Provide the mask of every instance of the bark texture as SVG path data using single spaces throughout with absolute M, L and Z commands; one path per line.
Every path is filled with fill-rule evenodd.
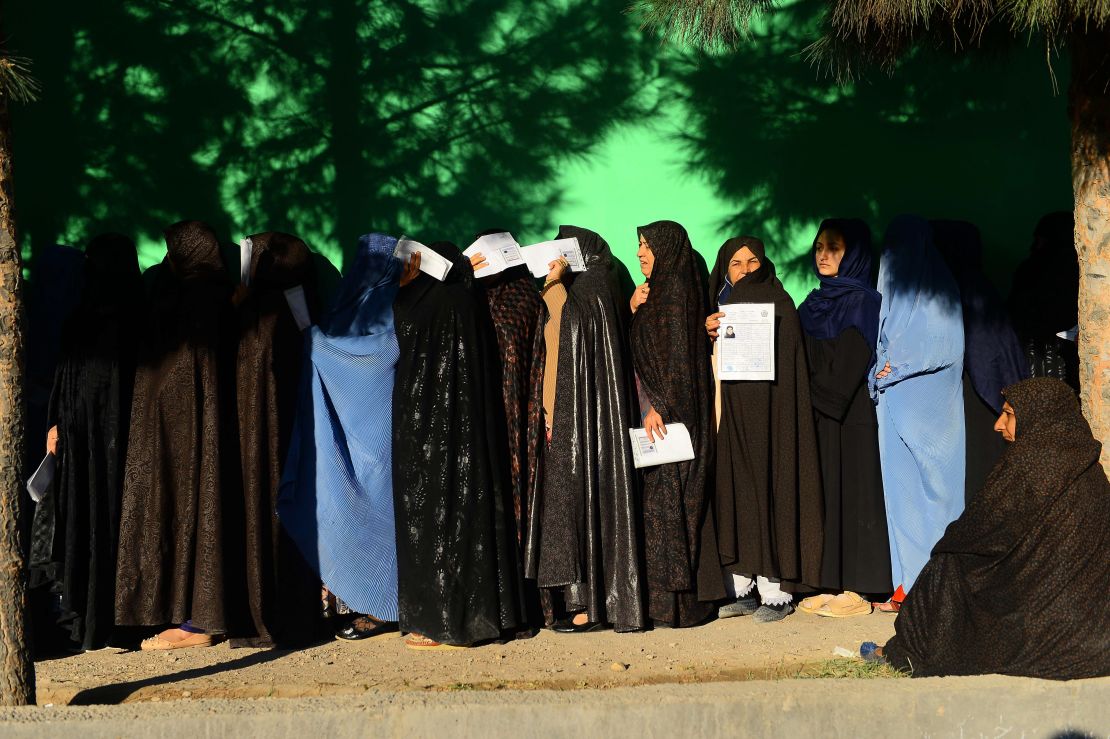
M 20 253 L 16 243 L 12 203 L 11 135 L 6 98 L 0 97 L 0 705 L 18 705 L 33 704 L 35 700 L 34 676 L 25 618 L 26 570 L 20 539 L 20 504 L 23 493 L 24 421 L 22 366 L 23 339 L 22 330 L 22 269 Z
M 1096 438 L 1103 443 L 1101 461 L 1104 469 L 1110 468 L 1110 389 L 1110 31 L 1076 34 L 1072 42 L 1072 77 L 1070 89 L 1070 111 L 1072 130 L 1072 153 L 1076 248 L 1079 256 L 1080 282 L 1078 310 L 1079 322 L 1079 369 L 1082 408 Z

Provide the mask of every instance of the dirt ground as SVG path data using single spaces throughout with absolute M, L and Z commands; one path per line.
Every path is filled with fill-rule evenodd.
M 860 618 L 834 619 L 797 613 L 776 624 L 757 624 L 749 618 L 734 618 L 684 630 L 662 629 L 644 633 L 617 634 L 610 631 L 566 636 L 545 630 L 532 639 L 452 651 L 417 652 L 406 648 L 397 636 L 359 642 L 331 642 L 296 651 L 232 649 L 225 643 L 210 648 L 157 652 L 124 651 L 108 649 L 36 663 L 39 704 L 93 704 L 223 698 L 294 697 L 359 695 L 371 691 L 428 691 L 530 689 L 566 690 L 666 683 L 684 683 L 793 677 L 834 657 L 837 646 L 856 653 L 861 641 L 885 642 L 893 633 L 894 616 L 877 612 Z

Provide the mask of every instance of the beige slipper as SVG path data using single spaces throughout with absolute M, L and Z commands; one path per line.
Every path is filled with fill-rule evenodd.
M 870 614 L 872 610 L 872 604 L 854 592 L 847 591 L 829 600 L 822 608 L 816 611 L 817 615 L 835 618 L 843 618 Z
M 204 633 L 198 633 L 177 641 L 170 641 L 157 636 L 146 639 L 141 644 L 141 651 L 154 651 L 171 650 L 198 647 L 208 647 L 213 646 L 212 636 Z
M 808 597 L 802 600 L 796 609 L 805 613 L 816 613 L 830 601 L 834 598 L 834 594 L 820 594 Z

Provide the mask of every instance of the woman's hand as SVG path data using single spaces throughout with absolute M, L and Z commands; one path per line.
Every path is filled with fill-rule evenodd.
M 716 340 L 718 337 L 718 331 L 720 324 L 720 319 L 726 315 L 724 312 L 716 312 L 707 317 L 705 322 L 705 326 L 707 333 L 711 339 Z
M 48 430 L 46 445 L 46 450 L 48 454 L 57 454 L 58 438 L 58 428 L 56 425 Z
M 549 283 L 561 281 L 568 269 L 569 265 L 565 258 L 561 257 L 549 263 L 549 272 L 545 282 Z
M 650 287 L 646 282 L 637 288 L 636 288 L 630 302 L 631 311 L 635 313 L 642 304 L 648 299 Z
M 404 267 L 400 280 L 400 286 L 403 287 L 410 283 L 418 276 L 420 269 L 421 256 L 420 252 L 414 252 Z
M 875 375 L 876 379 L 883 379 L 891 374 L 892 370 L 889 361 L 887 361 L 882 369 Z
M 470 259 L 472 268 L 476 272 L 488 265 L 486 258 L 480 251 L 471 256 Z
M 644 419 L 644 426 L 650 441 L 654 443 L 657 439 L 661 440 L 666 437 L 667 430 L 659 413 L 653 408 L 651 408 Z

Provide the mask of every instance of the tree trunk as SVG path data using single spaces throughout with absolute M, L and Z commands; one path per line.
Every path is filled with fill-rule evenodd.
M 1103 443 L 1101 463 L 1110 473 L 1110 86 L 1110 32 L 1077 33 L 1072 40 L 1072 78 L 1069 92 L 1072 133 L 1072 158 L 1075 207 L 1075 236 L 1080 268 L 1079 305 L 1079 373 L 1083 411 L 1091 426 L 1095 437 Z
M 11 132 L 6 98 L 0 94 L 0 705 L 25 705 L 35 703 L 34 673 L 26 627 L 26 571 L 20 540 L 20 503 L 23 491 L 24 432 L 22 302 L 22 268 L 20 254 L 15 237 L 12 202 Z

